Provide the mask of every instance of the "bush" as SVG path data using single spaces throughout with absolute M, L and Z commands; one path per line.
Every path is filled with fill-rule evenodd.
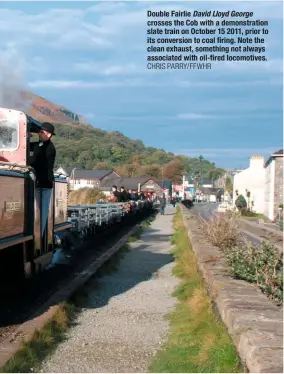
M 88 204 L 97 204 L 98 200 L 102 199 L 103 201 L 107 202 L 106 196 L 99 190 L 94 188 L 90 188 L 86 187 L 87 188 L 81 188 L 77 190 L 69 192 L 68 203 L 69 205 Z
M 247 202 L 245 198 L 244 199 L 243 195 L 239 195 L 236 200 L 235 202 L 235 206 L 240 210 L 242 211 L 243 210 L 247 208 Z
M 193 205 L 193 201 L 188 199 L 186 200 L 182 200 L 181 203 L 187 208 L 191 208 Z
M 241 209 L 241 215 L 247 217 L 256 217 L 258 216 L 257 213 L 251 211 L 247 209 L 243 209 L 242 211 Z
M 257 247 L 248 242 L 240 244 L 229 249 L 225 250 L 225 257 L 229 268 L 230 274 L 234 276 L 238 279 L 241 279 L 251 283 L 256 283 L 263 293 L 279 305 L 283 305 L 283 253 L 279 254 L 279 253 L 272 243 L 264 241 Z
M 283 305 L 283 252 L 281 256 L 273 243 L 264 240 L 259 246 L 255 246 L 251 243 L 243 240 L 242 235 L 239 230 L 236 214 L 229 212 L 217 216 L 211 216 L 208 220 L 200 219 L 201 227 L 207 240 L 212 244 L 220 248 L 224 254 L 231 275 L 238 279 L 241 279 L 251 283 L 256 283 L 262 292 L 279 305 Z
M 214 245 L 222 249 L 230 248 L 238 243 L 240 239 L 239 224 L 238 226 L 237 218 L 235 214 L 231 212 L 227 212 L 217 216 L 211 215 L 208 220 L 206 220 L 200 217 L 200 226 L 207 240 Z

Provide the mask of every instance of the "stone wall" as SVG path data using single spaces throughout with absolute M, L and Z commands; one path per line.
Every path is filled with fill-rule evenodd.
M 277 219 L 278 217 L 278 209 L 280 204 L 283 204 L 283 157 L 276 157 L 275 160 L 275 178 L 274 199 L 274 218 Z

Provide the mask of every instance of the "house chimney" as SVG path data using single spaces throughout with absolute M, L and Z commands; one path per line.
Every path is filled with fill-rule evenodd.
M 261 155 L 256 155 L 258 154 L 251 156 L 250 161 L 250 166 L 248 167 L 253 168 L 263 168 L 264 166 L 264 157 Z

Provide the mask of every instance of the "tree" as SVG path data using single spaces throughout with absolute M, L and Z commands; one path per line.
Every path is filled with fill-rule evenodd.
M 236 207 L 241 211 L 246 209 L 247 207 L 247 202 L 243 195 L 239 195 L 236 200 L 235 203 Z
M 185 172 L 184 167 L 180 160 L 176 160 L 178 159 L 170 161 L 168 164 L 165 165 L 164 170 L 164 179 L 169 180 L 170 180 L 174 183 L 181 183 L 184 172 Z
M 135 175 L 137 168 L 132 164 L 125 164 L 127 165 L 122 165 L 122 166 L 116 169 L 119 174 L 126 177 L 131 177 L 135 176 Z
M 109 164 L 107 162 L 101 161 L 102 162 L 97 162 L 92 169 L 95 170 L 106 170 L 110 169 Z
M 233 186 L 232 181 L 230 177 L 227 177 L 226 180 L 226 191 L 230 194 L 232 194 L 233 190 Z
M 158 165 L 148 165 L 143 168 L 145 175 L 155 178 L 161 178 L 161 167 Z

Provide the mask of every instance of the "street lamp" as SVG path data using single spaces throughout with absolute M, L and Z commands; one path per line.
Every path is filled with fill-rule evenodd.
M 75 188 L 74 189 L 75 184 L 75 178 L 74 180 L 75 176 L 75 172 L 76 168 L 73 168 L 70 175 L 70 179 L 73 179 L 73 191 Z

